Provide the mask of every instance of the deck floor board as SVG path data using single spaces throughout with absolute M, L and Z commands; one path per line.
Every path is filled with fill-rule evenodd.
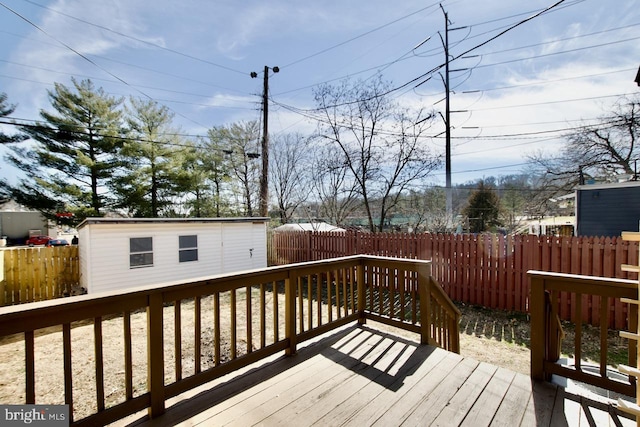
M 300 426 L 393 426 L 397 425 L 442 426 L 586 426 L 590 425 L 635 426 L 635 421 L 621 416 L 618 410 L 611 405 L 573 394 L 561 387 L 545 383 L 534 382 L 527 376 L 426 345 L 367 326 L 347 326 L 301 346 L 293 357 L 276 356 L 218 379 L 169 400 L 165 414 L 150 421 L 143 412 L 119 421 L 115 426 L 255 426 L 293 425 Z

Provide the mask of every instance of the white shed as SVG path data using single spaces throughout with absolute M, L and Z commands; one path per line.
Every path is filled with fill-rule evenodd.
M 87 218 L 78 226 L 79 246 L 80 284 L 90 293 L 115 290 L 196 278 L 219 274 L 267 267 L 267 249 L 266 232 L 269 218 Z

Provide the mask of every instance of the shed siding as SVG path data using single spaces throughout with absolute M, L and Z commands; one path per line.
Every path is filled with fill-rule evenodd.
M 254 243 L 251 235 L 254 227 L 252 223 L 195 222 L 193 223 L 172 223 L 90 224 L 80 228 L 80 244 L 83 262 L 81 261 L 81 283 L 90 292 L 99 292 L 183 280 L 260 267 L 266 267 L 266 224 L 260 224 L 263 231 L 264 258 L 259 260 L 249 257 L 249 247 Z M 130 268 L 129 261 L 129 240 L 133 237 L 153 237 L 153 266 Z M 179 235 L 197 235 L 198 245 L 198 261 L 179 263 Z

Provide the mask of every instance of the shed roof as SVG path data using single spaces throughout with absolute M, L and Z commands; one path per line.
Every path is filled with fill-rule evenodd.
M 262 223 L 267 222 L 271 219 L 267 217 L 235 217 L 213 218 L 101 218 L 90 217 L 82 221 L 77 228 L 79 229 L 87 225 L 94 224 L 161 224 L 165 223 L 178 224 L 211 223 Z

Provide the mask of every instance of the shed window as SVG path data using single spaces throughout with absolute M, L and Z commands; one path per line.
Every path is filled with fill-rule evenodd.
M 179 236 L 179 262 L 184 262 L 197 261 L 198 259 L 197 235 L 186 235 L 184 236 Z
M 142 237 L 140 238 L 130 238 L 130 268 L 144 267 L 153 266 L 153 237 Z

